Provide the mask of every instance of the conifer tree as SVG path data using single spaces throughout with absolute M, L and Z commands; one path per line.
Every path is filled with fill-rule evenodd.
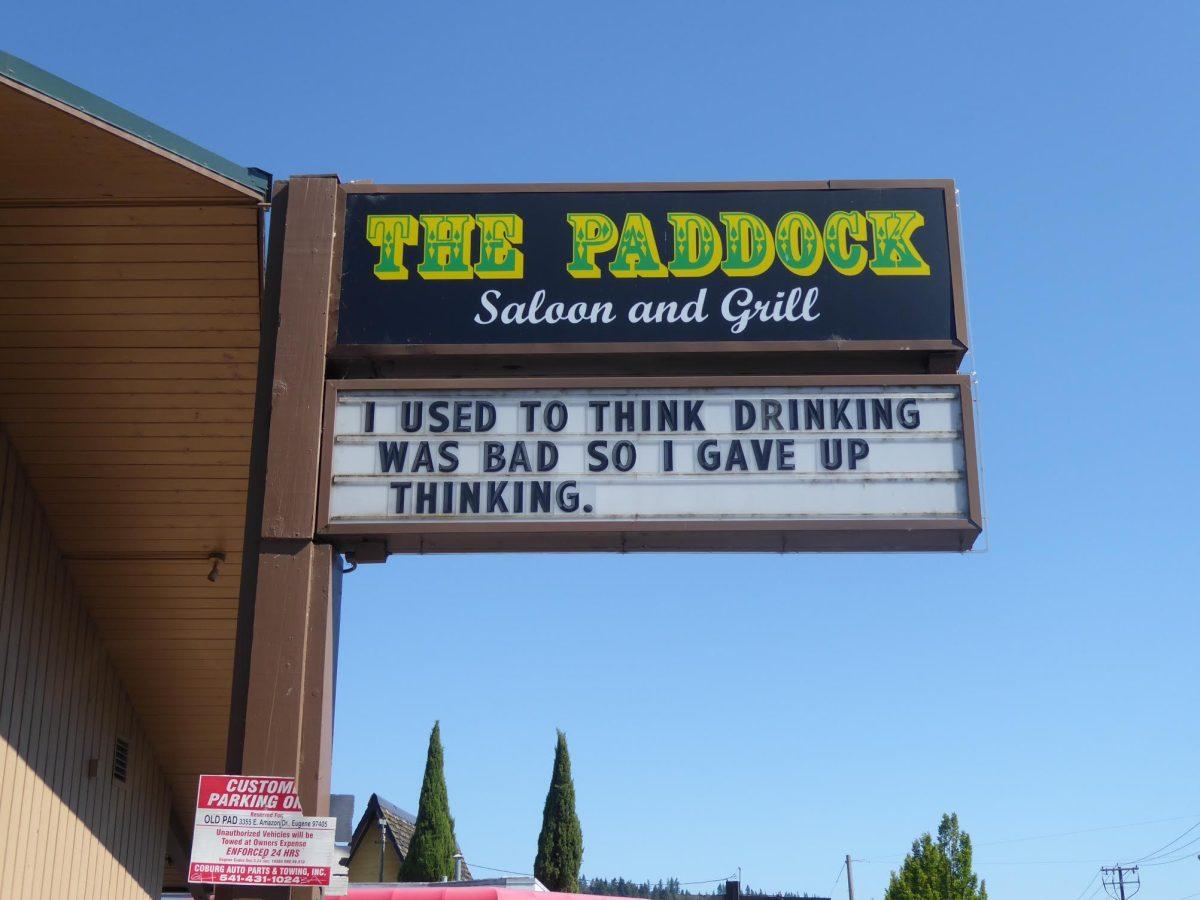
M 453 819 L 450 815 L 444 772 L 443 751 L 440 739 L 439 723 L 435 722 L 430 736 L 426 764 L 415 826 L 408 853 L 401 865 L 399 876 L 401 881 L 439 881 L 444 877 L 453 878 L 454 872 L 453 858 L 457 850 Z
M 534 867 L 534 875 L 551 891 L 579 893 L 579 875 L 583 851 L 582 831 L 575 807 L 575 793 L 566 738 L 564 733 L 559 729 L 551 782 L 544 807 L 543 820 Z
M 906 856 L 899 873 L 892 872 L 884 900 L 987 900 L 986 882 L 980 882 L 973 870 L 971 842 L 969 835 L 961 831 L 956 814 L 944 814 L 940 823 L 936 842 L 928 832 L 914 841 L 911 852 Z

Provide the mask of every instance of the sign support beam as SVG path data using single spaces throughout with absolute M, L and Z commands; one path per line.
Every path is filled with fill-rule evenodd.
M 255 564 L 256 588 L 251 599 L 252 623 L 246 688 L 242 704 L 245 720 L 239 756 L 242 774 L 294 776 L 305 815 L 327 816 L 331 773 L 332 713 L 336 621 L 335 556 L 330 546 L 315 543 L 326 344 L 338 181 L 334 176 L 292 178 L 286 188 L 287 221 L 272 223 L 283 235 L 282 241 L 272 240 L 266 296 L 278 293 L 278 328 L 273 348 L 261 348 L 273 356 L 268 444 L 261 514 L 259 550 Z M 317 889 L 218 886 L 216 900 L 316 900 Z

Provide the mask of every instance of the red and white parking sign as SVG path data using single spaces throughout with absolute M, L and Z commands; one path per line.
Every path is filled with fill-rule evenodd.
M 294 778 L 263 776 L 201 775 L 188 880 L 195 883 L 296 886 L 329 886 L 336 819 L 304 817 L 296 795 Z

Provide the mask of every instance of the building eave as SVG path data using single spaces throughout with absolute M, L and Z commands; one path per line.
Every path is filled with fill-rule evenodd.
M 97 123 L 101 123 L 128 137 L 187 163 L 263 201 L 269 200 L 272 176 L 261 169 L 241 166 L 113 103 L 7 52 L 0 51 L 0 77 L 30 90 Z

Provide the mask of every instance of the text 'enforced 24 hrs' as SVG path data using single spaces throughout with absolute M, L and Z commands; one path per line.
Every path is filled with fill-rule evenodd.
M 339 391 L 334 408 L 328 513 L 330 524 L 446 520 L 469 521 L 612 521 L 700 519 L 911 518 L 963 517 L 967 507 L 961 397 L 957 384 L 929 386 L 647 389 Z

